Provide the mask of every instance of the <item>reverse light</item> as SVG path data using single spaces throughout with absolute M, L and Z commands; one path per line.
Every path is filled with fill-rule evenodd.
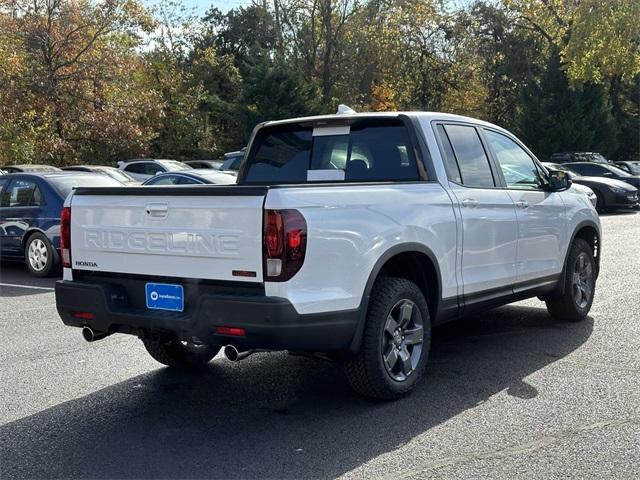
M 71 268 L 70 238 L 71 238 L 70 230 L 71 216 L 71 211 L 70 207 L 64 207 L 61 212 L 60 233 L 60 243 L 62 262 L 63 267 L 67 268 Z
M 266 210 L 264 218 L 264 254 L 263 263 L 266 281 L 286 281 L 293 277 L 300 269 L 304 261 L 306 251 L 307 225 L 305 219 L 298 210 L 290 209 L 283 210 Z

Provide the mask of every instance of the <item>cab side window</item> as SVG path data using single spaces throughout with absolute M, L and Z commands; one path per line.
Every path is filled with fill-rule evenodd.
M 485 136 L 491 148 L 494 152 L 506 182 L 508 188 L 531 190 L 537 190 L 542 188 L 542 183 L 539 171 L 534 161 L 515 141 L 500 133 L 490 130 L 484 129 Z
M 495 182 L 488 158 L 476 129 L 471 126 L 447 124 L 442 127 L 445 134 L 441 141 L 444 145 L 444 155 L 449 158 L 445 161 L 450 179 L 471 187 L 489 188 L 495 186 Z M 452 153 L 458 170 L 453 168 L 453 162 Z M 450 142 L 451 151 L 448 151 L 447 142 Z

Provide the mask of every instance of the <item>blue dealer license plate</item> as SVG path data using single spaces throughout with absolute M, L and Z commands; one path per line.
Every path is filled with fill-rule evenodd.
M 182 285 L 155 283 L 148 283 L 145 285 L 146 295 L 146 304 L 147 308 L 182 312 L 184 309 L 184 294 Z

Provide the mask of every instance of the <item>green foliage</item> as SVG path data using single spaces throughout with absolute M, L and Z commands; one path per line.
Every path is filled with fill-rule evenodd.
M 256 122 L 335 111 L 338 103 L 347 103 L 359 110 L 435 110 L 476 116 L 518 131 L 543 160 L 557 150 L 596 150 L 611 158 L 640 158 L 640 2 L 634 0 L 599 1 L 595 0 L 507 0 L 454 3 L 446 0 L 266 0 L 223 13 L 213 7 L 202 19 L 195 18 L 181 0 L 163 0 L 150 10 L 136 0 L 0 0 L 0 164 L 20 162 L 73 163 L 77 162 L 110 163 L 120 159 L 149 155 L 174 158 L 214 158 L 245 145 Z
M 613 106 L 613 112 L 618 129 L 617 136 L 619 147 L 617 151 L 612 157 L 617 160 L 635 160 L 640 161 L 640 74 L 629 82 L 624 82 L 619 78 L 613 78 L 611 82 L 611 98 Z
M 524 94 L 522 118 L 520 134 L 525 143 L 543 160 L 547 160 L 553 152 L 581 151 L 614 152 L 616 147 L 616 133 L 610 108 L 607 102 L 603 85 L 585 84 L 578 88 L 571 88 L 567 77 L 560 67 L 559 55 L 553 53 L 539 82 L 530 84 Z
M 324 113 L 320 99 L 320 92 L 312 85 L 306 84 L 300 75 L 285 66 L 271 65 L 267 62 L 262 62 L 251 67 L 247 79 L 248 87 L 245 92 L 244 103 L 248 127 L 267 120 L 275 120 Z M 246 130 L 245 137 L 250 132 Z

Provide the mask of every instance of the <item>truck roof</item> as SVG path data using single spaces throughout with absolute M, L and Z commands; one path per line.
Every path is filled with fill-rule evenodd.
M 341 119 L 378 117 L 388 117 L 392 118 L 404 115 L 429 121 L 438 120 L 463 121 L 492 127 L 502 129 L 502 127 L 485 121 L 470 117 L 448 113 L 438 112 L 408 111 L 400 111 L 396 112 L 364 112 L 360 113 L 332 114 L 294 118 L 274 121 L 267 121 L 261 125 L 276 125 L 294 123 L 330 121 L 337 119 Z

